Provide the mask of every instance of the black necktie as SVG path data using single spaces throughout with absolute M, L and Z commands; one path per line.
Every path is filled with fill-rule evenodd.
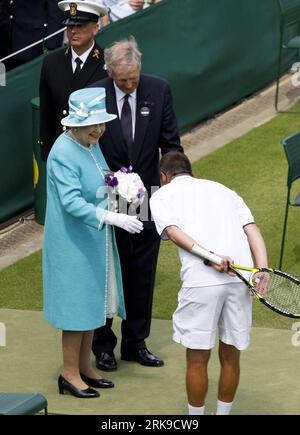
M 74 78 L 77 79 L 80 73 L 81 69 L 81 64 L 83 63 L 81 59 L 78 56 L 75 60 L 76 64 L 76 68 L 74 72 Z
M 124 139 L 126 144 L 128 148 L 128 153 L 130 160 L 132 156 L 133 135 L 132 130 L 132 114 L 129 102 L 128 103 L 129 94 L 125 94 L 124 101 L 121 114 L 121 123 L 123 134 Z

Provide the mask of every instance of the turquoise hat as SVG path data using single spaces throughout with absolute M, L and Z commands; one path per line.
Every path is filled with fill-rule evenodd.
M 116 115 L 107 113 L 106 108 L 105 99 L 106 95 L 105 88 L 98 87 L 96 88 L 87 88 L 78 90 L 72 93 L 69 98 L 69 115 L 61 120 L 61 124 L 67 127 L 81 127 L 104 123 L 114 120 L 118 116 Z

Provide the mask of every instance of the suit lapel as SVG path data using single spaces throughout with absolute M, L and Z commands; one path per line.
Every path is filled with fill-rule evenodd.
M 133 149 L 133 156 L 132 160 L 133 166 L 138 159 L 140 152 L 141 152 L 151 113 L 151 107 L 147 106 L 147 100 L 149 100 L 149 94 L 145 88 L 144 83 L 143 77 L 141 76 L 140 84 L 137 89 L 137 97 L 136 112 L 135 133 Z M 147 111 L 140 110 L 144 107 L 148 107 L 149 112 L 146 116 Z M 145 113 L 143 116 L 141 112 Z
M 127 156 L 128 152 L 127 147 L 124 140 L 120 121 L 118 116 L 116 119 L 106 124 L 106 127 L 111 136 L 116 148 L 124 152 Z M 113 80 L 110 79 L 107 87 L 106 88 L 106 104 L 107 112 L 118 115 L 118 111 L 116 99 L 115 89 L 113 84 Z
M 70 93 L 78 89 L 84 88 L 91 82 L 91 78 L 95 73 L 98 67 L 99 68 L 103 69 L 104 63 L 104 54 L 102 49 L 96 44 L 95 44 L 86 61 L 83 66 L 79 76 L 75 81 L 72 66 L 72 52 L 70 46 L 65 50 L 64 63 L 64 75 L 66 83 L 67 88 L 70 89 Z
M 72 66 L 72 57 L 71 48 L 69 47 L 65 49 L 63 63 L 63 67 L 64 71 L 63 76 L 65 80 L 65 85 L 66 89 L 68 89 L 67 95 L 71 94 L 72 85 L 74 80 Z
M 83 88 L 89 83 L 91 83 L 91 78 L 95 73 L 97 69 L 98 68 L 99 68 L 103 69 L 104 63 L 103 51 L 99 46 L 95 44 L 86 61 L 76 82 L 77 89 Z

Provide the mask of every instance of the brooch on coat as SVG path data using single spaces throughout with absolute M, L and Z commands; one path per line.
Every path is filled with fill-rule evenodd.
M 98 60 L 100 56 L 100 51 L 98 49 L 94 49 L 92 57 L 97 59 Z
M 64 55 L 67 55 L 69 52 L 69 47 L 67 47 L 64 52 Z

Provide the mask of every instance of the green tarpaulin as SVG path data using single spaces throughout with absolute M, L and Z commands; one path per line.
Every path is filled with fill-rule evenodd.
M 163 0 L 162 2 L 120 21 L 109 25 L 100 32 L 97 38 L 102 47 L 129 35 L 135 36 L 143 53 L 143 71 L 166 78 L 171 82 L 173 91 L 175 108 L 180 128 L 185 128 L 213 115 L 221 110 L 258 90 L 275 78 L 279 48 L 280 16 L 279 4 L 277 0 Z M 31 99 L 38 95 L 39 76 L 42 57 L 8 73 L 6 86 L 0 86 L 0 223 L 32 206 L 33 202 L 33 135 Z M 285 67 L 293 55 L 294 51 L 290 50 L 285 61 Z M 293 3 L 299 6 L 300 0 L 285 0 Z M 38 131 L 38 126 L 34 126 L 35 137 Z

